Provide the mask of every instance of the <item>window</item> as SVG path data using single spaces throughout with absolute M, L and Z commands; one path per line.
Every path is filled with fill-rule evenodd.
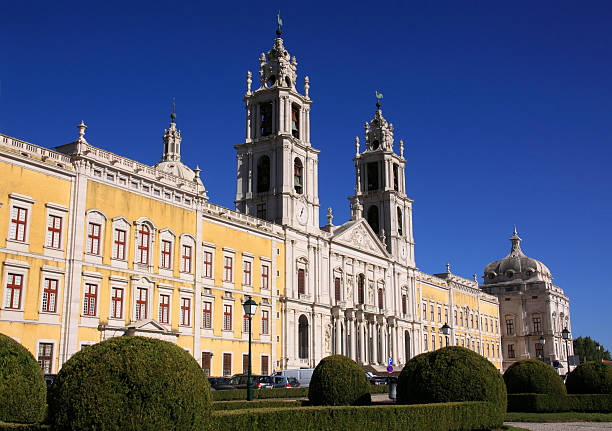
M 182 251 L 181 260 L 181 272 L 186 273 L 191 273 L 192 251 L 192 246 L 183 244 L 181 247 Z
M 208 278 L 212 278 L 212 259 L 213 257 L 212 252 L 206 251 L 204 253 L 204 277 Z
M 264 289 L 269 289 L 269 266 L 264 264 L 261 269 L 261 288 Z
M 270 135 L 272 132 L 272 104 L 273 103 L 269 102 L 259 104 L 260 112 L 260 136 L 263 137 Z
M 447 325 L 449 321 L 448 316 L 449 318 L 448 314 L 448 310 L 446 307 L 444 311 L 445 313 L 445 323 L 447 323 Z
M 430 321 L 433 322 L 435 321 L 434 310 L 434 306 L 432 303 L 430 306 Z
M 139 236 L 139 240 L 137 249 L 137 263 L 145 265 L 149 265 L 149 245 L 150 231 L 149 227 L 143 224 L 140 227 L 138 231 Z
M 380 230 L 379 227 L 379 214 L 377 205 L 373 205 L 368 208 L 367 215 L 367 221 L 370 226 L 376 235 L 378 235 Z
M 436 344 L 435 333 L 432 333 L 431 338 L 431 340 L 432 350 L 436 350 Z
M 301 295 L 305 294 L 305 270 L 301 268 L 299 269 L 298 270 L 298 294 Z
M 383 289 L 379 288 L 378 291 L 378 306 L 379 310 L 382 310 L 383 308 Z
M 490 344 L 489 346 L 488 342 L 486 343 L 487 349 L 487 358 L 490 358 Z
M 190 318 L 191 304 L 191 300 L 188 298 L 181 298 L 181 304 L 180 325 L 183 326 L 190 326 Z
M 407 306 L 406 302 L 407 302 L 406 294 L 402 294 L 402 314 L 404 314 L 404 316 L 407 312 Z
M 48 219 L 47 234 L 47 238 L 46 245 L 51 248 L 60 249 L 61 247 L 62 217 L 54 215 L 50 215 Z
M 364 274 L 359 274 L 358 279 L 358 303 L 360 304 L 364 304 L 365 290 L 365 278 Z
M 269 359 L 267 355 L 262 355 L 261 358 L 261 374 L 265 376 L 267 376 L 269 373 Z
M 399 236 L 402 236 L 403 232 L 403 227 L 402 212 L 400 208 L 398 206 L 397 209 L 397 218 L 398 228 L 397 226 Z
M 393 186 L 395 191 L 398 191 L 399 189 L 398 166 L 399 165 L 394 164 L 393 167 Z
M 83 311 L 83 316 L 95 316 L 97 308 L 97 285 L 89 283 L 86 283 L 85 286 L 84 296 Z
M 261 325 L 262 323 L 261 332 L 264 336 L 269 334 L 269 311 L 267 310 L 262 310 Z
M 223 376 L 226 377 L 230 377 L 232 374 L 232 360 L 231 353 L 224 353 L 223 356 Z
M 511 358 L 515 358 L 515 354 L 514 345 L 512 344 L 508 344 L 508 357 Z M 488 351 L 488 347 L 487 345 L 487 349 Z
M 422 304 L 422 316 L 423 320 L 426 320 L 427 318 L 427 305 L 424 301 Z
M 23 287 L 23 276 L 19 274 L 12 274 L 8 273 L 8 282 L 6 288 L 6 308 L 11 309 L 17 310 L 21 308 L 21 302 Z
M 159 319 L 160 323 L 165 324 L 169 324 L 169 319 L 170 299 L 170 295 L 162 294 L 159 298 Z
M 232 330 L 232 306 L 230 305 L 224 305 L 223 324 L 223 330 L 229 331 Z
M 506 323 L 507 335 L 513 335 L 514 333 L 514 320 L 510 318 L 506 318 Z
M 474 318 L 473 314 L 470 314 L 470 326 L 473 330 L 474 326 Z
M 233 280 L 233 258 L 229 256 L 225 256 L 224 259 L 224 281 L 227 282 L 232 282 Z
M 300 123 L 299 119 L 300 115 L 300 110 L 299 106 L 295 105 L 292 105 L 291 114 L 291 118 L 292 136 L 299 139 L 299 134 Z
M 171 241 L 167 240 L 162 240 L 161 243 L 161 263 L 160 267 L 166 269 L 170 269 L 171 265 L 171 251 L 172 245 Z
M 101 225 L 96 223 L 88 223 L 87 247 L 87 251 L 89 254 L 98 255 L 100 254 L 100 243 Z
M 464 311 L 460 310 L 460 326 L 463 327 L 463 312 Z
M 428 351 L 429 350 L 428 341 L 429 338 L 427 333 L 424 333 L 424 351 Z
M 378 162 L 374 162 L 366 164 L 367 182 L 367 191 L 371 191 L 378 190 L 379 186 L 378 171 Z
M 257 193 L 261 193 L 268 192 L 270 188 L 270 158 L 266 155 L 259 157 L 257 164 Z M 258 217 L 259 218 L 264 218 L 266 217 Z
M 541 358 L 544 356 L 543 347 L 544 346 L 540 343 L 535 343 L 535 349 L 536 357 Z
M 114 234 L 114 251 L 113 255 L 114 259 L 121 260 L 126 260 L 126 253 L 125 255 L 126 248 L 126 230 L 119 229 L 115 229 Z
M 532 317 L 533 325 L 533 331 L 536 333 L 538 333 L 542 331 L 542 325 L 541 327 L 542 320 L 541 315 L 535 315 Z
M 211 374 L 211 356 L 212 356 L 211 352 L 202 352 L 202 368 L 206 376 L 209 377 Z
M 248 354 L 243 354 L 242 358 L 243 372 L 243 373 L 247 373 L 248 371 L 249 362 L 249 358 Z
M 476 329 L 479 329 L 479 318 L 478 313 L 476 313 L 475 320 Z
M 45 374 L 52 374 L 53 352 L 53 343 L 39 343 L 38 350 L 38 363 Z
M 437 311 L 437 318 L 439 323 L 441 323 L 442 319 L 441 305 L 440 307 L 438 304 Z
M 242 281 L 243 285 L 247 286 L 251 286 L 252 278 L 252 262 L 250 261 L 244 260 L 243 263 L 243 279 Z
M 243 314 L 243 322 L 242 331 L 245 333 L 249 332 L 250 321 L 249 316 L 245 314 L 244 316 Z
M 457 310 L 454 310 L 454 323 L 456 327 L 458 325 Z
M 42 300 L 42 312 L 49 312 L 53 313 L 56 312 L 56 306 L 58 290 L 58 279 L 45 279 L 44 284 Z
M 144 288 L 137 288 L 136 296 L 136 300 L 135 319 L 138 320 L 142 320 L 147 318 L 147 313 L 148 293 L 148 289 Z
M 204 329 L 211 329 L 212 327 L 212 303 L 207 301 L 208 302 L 203 302 L 203 325 L 202 325 Z
M 303 166 L 301 161 L 299 158 L 295 158 L 294 163 L 294 189 L 296 193 L 301 194 L 302 194 L 303 190 Z
M 22 242 L 26 242 L 26 235 L 27 219 L 28 209 L 16 206 L 11 207 L 11 221 L 9 233 L 9 239 Z
M 111 318 L 117 319 L 121 319 L 123 316 L 123 300 L 124 288 L 112 287 L 111 290 Z
M 301 359 L 308 359 L 309 355 L 309 325 L 308 320 L 306 316 L 302 314 L 298 320 L 298 357 Z

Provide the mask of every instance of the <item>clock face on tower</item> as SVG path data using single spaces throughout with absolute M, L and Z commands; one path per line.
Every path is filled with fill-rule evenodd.
M 302 225 L 306 225 L 307 224 L 309 215 L 308 214 L 308 210 L 305 203 L 305 202 L 301 201 L 301 200 L 296 202 L 295 207 L 295 215 L 298 222 Z

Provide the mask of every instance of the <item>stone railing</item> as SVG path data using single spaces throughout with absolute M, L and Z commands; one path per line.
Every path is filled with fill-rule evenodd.
M 29 157 L 34 156 L 38 156 L 44 161 L 51 159 L 51 160 L 64 165 L 71 165 L 71 160 L 69 156 L 23 141 L 11 137 L 0 133 L 0 141 L 1 145 L 16 150 L 21 154 Z

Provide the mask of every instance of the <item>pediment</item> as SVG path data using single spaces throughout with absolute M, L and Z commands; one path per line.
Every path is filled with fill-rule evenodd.
M 389 257 L 388 253 L 385 247 L 372 230 L 365 219 L 360 219 L 358 220 L 349 222 L 335 230 L 332 238 L 332 242 L 337 242 L 362 251 L 384 256 Z
M 156 321 L 152 319 L 144 319 L 146 320 L 141 320 L 134 322 L 127 326 L 128 331 L 129 330 L 151 332 L 159 332 L 170 333 L 170 331 L 166 328 Z

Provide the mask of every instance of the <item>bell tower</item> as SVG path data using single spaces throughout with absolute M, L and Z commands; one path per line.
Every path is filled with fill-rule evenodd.
M 405 165 L 403 140 L 399 142 L 399 155 L 394 152 L 394 143 L 393 126 L 383 117 L 380 102 L 382 95 L 377 92 L 378 100 L 374 117 L 369 123 L 365 122 L 365 150 L 360 152 L 359 137 L 355 137 L 355 153 L 356 183 L 354 196 L 349 197 L 351 204 L 351 219 L 365 218 L 370 226 L 385 245 L 390 254 L 404 265 L 414 266 L 414 246 L 412 224 L 412 200 L 407 197 L 405 190 Z
M 244 143 L 235 146 L 237 153 L 237 190 L 235 204 L 238 211 L 279 224 L 290 226 L 302 231 L 314 232 L 319 229 L 318 170 L 318 150 L 312 147 L 310 141 L 310 117 L 309 78 L 304 78 L 304 95 L 297 91 L 297 59 L 289 54 L 284 46 L 279 22 L 273 47 L 267 54 L 262 53 L 259 60 L 259 87 L 252 91 L 252 73 L 247 73 L 247 89 L 244 99 L 246 111 L 246 135 Z

